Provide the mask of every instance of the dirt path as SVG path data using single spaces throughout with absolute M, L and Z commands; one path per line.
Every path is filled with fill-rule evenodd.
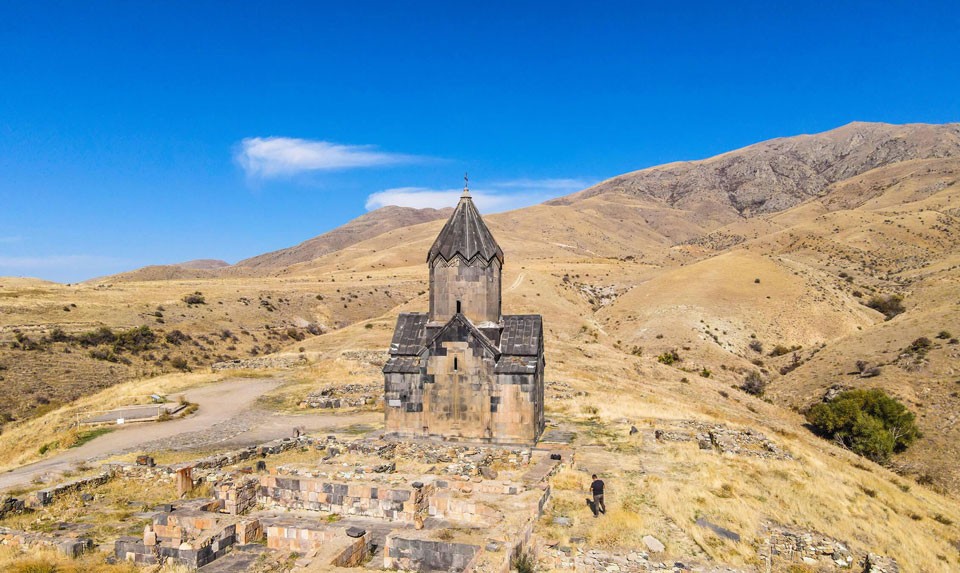
M 525 277 L 525 273 L 521 273 L 511 285 L 507 290 L 510 291 L 515 290 L 522 282 Z
M 160 423 L 147 423 L 118 427 L 115 431 L 95 439 L 77 448 L 68 450 L 50 458 L 0 474 L 0 491 L 30 483 L 34 478 L 50 474 L 59 474 L 72 469 L 80 461 L 92 462 L 119 454 L 140 451 L 188 450 L 222 446 L 238 446 L 261 443 L 277 438 L 290 436 L 294 427 L 303 426 L 308 432 L 337 429 L 360 424 L 376 425 L 383 417 L 374 411 L 349 414 L 314 413 L 302 415 L 277 414 L 254 407 L 257 398 L 281 384 L 281 379 L 231 379 L 185 392 L 186 399 L 199 405 L 197 413 L 186 418 Z

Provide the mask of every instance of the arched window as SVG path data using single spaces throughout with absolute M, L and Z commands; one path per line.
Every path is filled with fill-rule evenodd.
M 458 358 L 456 357 L 454 357 L 454 364 L 453 368 L 455 372 L 456 371 L 458 370 Z
M 457 300 L 456 303 L 456 313 L 461 313 L 461 301 Z

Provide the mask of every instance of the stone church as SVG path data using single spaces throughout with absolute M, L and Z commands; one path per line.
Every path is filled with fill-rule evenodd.
M 544 428 L 544 351 L 541 315 L 501 315 L 503 253 L 475 207 L 466 185 L 461 200 L 427 254 L 429 273 L 429 313 L 400 313 L 389 351 L 391 356 L 383 369 L 385 380 L 385 421 L 387 434 L 405 437 L 422 437 L 507 444 L 535 444 Z

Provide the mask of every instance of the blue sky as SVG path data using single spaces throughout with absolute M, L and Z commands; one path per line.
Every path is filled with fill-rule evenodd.
M 668 161 L 702 158 L 768 138 L 827 130 L 855 120 L 899 122 L 960 122 L 960 3 L 890 2 L 453 2 L 61 2 L 0 0 L 0 275 L 33 276 L 68 282 L 143 266 L 201 258 L 240 259 L 300 242 L 383 204 L 448 205 L 466 170 L 486 212 L 503 210 L 566 194 L 601 179 Z

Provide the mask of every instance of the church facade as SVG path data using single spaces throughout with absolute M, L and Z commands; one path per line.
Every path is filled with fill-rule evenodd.
M 429 313 L 400 313 L 390 348 L 390 357 L 383 369 L 385 381 L 385 422 L 387 434 L 411 438 L 432 438 L 505 444 L 534 444 L 544 429 L 544 351 L 541 315 L 505 315 L 501 314 L 503 252 L 485 225 L 466 187 L 459 203 L 428 252 L 429 284 Z

